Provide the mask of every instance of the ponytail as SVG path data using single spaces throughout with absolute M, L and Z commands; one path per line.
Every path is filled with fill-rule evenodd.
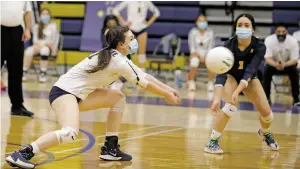
M 111 59 L 111 48 L 109 47 L 105 47 L 107 48 L 103 48 L 100 52 L 99 50 L 98 57 L 98 62 L 97 66 L 96 66 L 90 70 L 86 71 L 89 73 L 94 73 L 100 70 L 103 70 L 109 63 Z

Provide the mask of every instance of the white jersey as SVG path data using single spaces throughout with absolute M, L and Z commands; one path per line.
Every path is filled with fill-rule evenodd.
M 82 61 L 69 70 L 66 74 L 62 75 L 54 85 L 74 95 L 83 100 L 92 92 L 97 88 L 102 87 L 106 87 L 111 84 L 121 76 L 127 79 L 131 83 L 145 87 L 147 86 L 148 82 L 145 78 L 147 74 L 143 72 L 140 68 L 133 64 L 131 60 L 126 57 L 116 50 L 112 49 L 112 56 L 110 62 L 107 67 L 94 73 L 89 73 L 86 71 L 93 69 L 98 63 L 98 56 L 99 52 L 93 54 L 86 58 Z
M 37 43 L 41 45 L 46 45 L 47 43 L 51 43 L 55 45 L 56 47 L 58 46 L 59 38 L 59 33 L 57 27 L 55 23 L 49 23 L 45 28 L 44 26 L 43 33 L 44 37 L 42 39 L 38 38 L 39 26 L 38 24 L 35 25 L 33 31 L 33 44 L 35 44 Z
M 265 39 L 266 51 L 265 58 L 272 58 L 276 61 L 280 61 L 284 62 L 288 61 L 292 59 L 294 60 L 298 60 L 299 56 L 299 48 L 298 43 L 296 39 L 290 35 L 287 35 L 285 41 L 282 43 L 279 42 L 277 38 L 276 34 L 274 34 L 269 36 Z
M 150 10 L 153 14 L 154 16 L 159 17 L 160 13 L 160 12 L 158 9 L 152 2 L 148 1 L 126 1 L 122 2 L 114 8 L 113 13 L 114 15 L 119 16 L 121 11 L 125 8 L 127 8 L 127 13 L 128 21 L 132 22 L 132 23 L 129 28 L 133 31 L 135 32 L 139 32 L 146 28 L 147 26 L 146 19 L 148 10 Z
M 201 35 L 199 29 L 196 27 L 195 27 L 191 29 L 188 36 L 188 41 L 189 45 L 190 53 L 196 52 L 200 54 L 200 56 L 206 56 L 208 52 L 214 45 L 214 35 L 213 30 L 208 28 L 203 35 Z

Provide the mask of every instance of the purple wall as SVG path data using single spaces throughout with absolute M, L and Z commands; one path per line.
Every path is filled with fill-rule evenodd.
M 81 41 L 80 50 L 83 51 L 89 51 L 94 52 L 98 50 L 102 47 L 101 35 L 101 31 L 103 24 L 104 19 L 107 14 L 111 14 L 111 9 L 121 2 L 119 1 L 105 1 L 101 2 L 93 1 L 94 2 L 88 1 L 86 5 L 86 12 L 84 20 L 83 31 L 81 37 Z M 127 18 L 125 15 L 127 10 L 123 10 L 122 12 L 122 16 L 126 19 Z M 102 16 L 97 14 L 102 13 Z

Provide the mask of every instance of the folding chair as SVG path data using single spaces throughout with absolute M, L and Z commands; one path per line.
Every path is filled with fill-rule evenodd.
M 156 64 L 157 64 L 157 71 L 156 77 L 157 77 L 166 81 L 169 78 L 166 76 L 162 76 L 161 73 L 162 72 L 161 65 L 164 64 L 168 64 L 172 65 L 170 69 L 166 72 L 170 72 L 173 76 L 172 69 L 174 69 L 173 64 L 175 59 L 178 55 L 180 51 L 181 47 L 181 38 L 180 38 L 176 35 L 173 33 L 163 36 L 160 42 L 156 46 L 152 55 L 152 57 L 150 63 L 150 69 L 153 69 L 153 65 Z

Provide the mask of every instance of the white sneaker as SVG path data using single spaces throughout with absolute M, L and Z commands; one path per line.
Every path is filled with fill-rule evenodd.
M 191 91 L 195 91 L 196 89 L 196 85 L 195 81 L 191 80 L 188 82 L 188 90 Z
M 41 83 L 45 83 L 47 81 L 46 74 L 45 72 L 41 72 L 39 76 L 39 82 Z
M 208 81 L 208 85 L 207 88 L 208 86 L 208 91 L 211 92 L 213 92 L 214 88 L 214 82 L 212 81 Z
M 22 81 L 25 82 L 28 80 L 27 75 L 27 71 L 23 71 Z

